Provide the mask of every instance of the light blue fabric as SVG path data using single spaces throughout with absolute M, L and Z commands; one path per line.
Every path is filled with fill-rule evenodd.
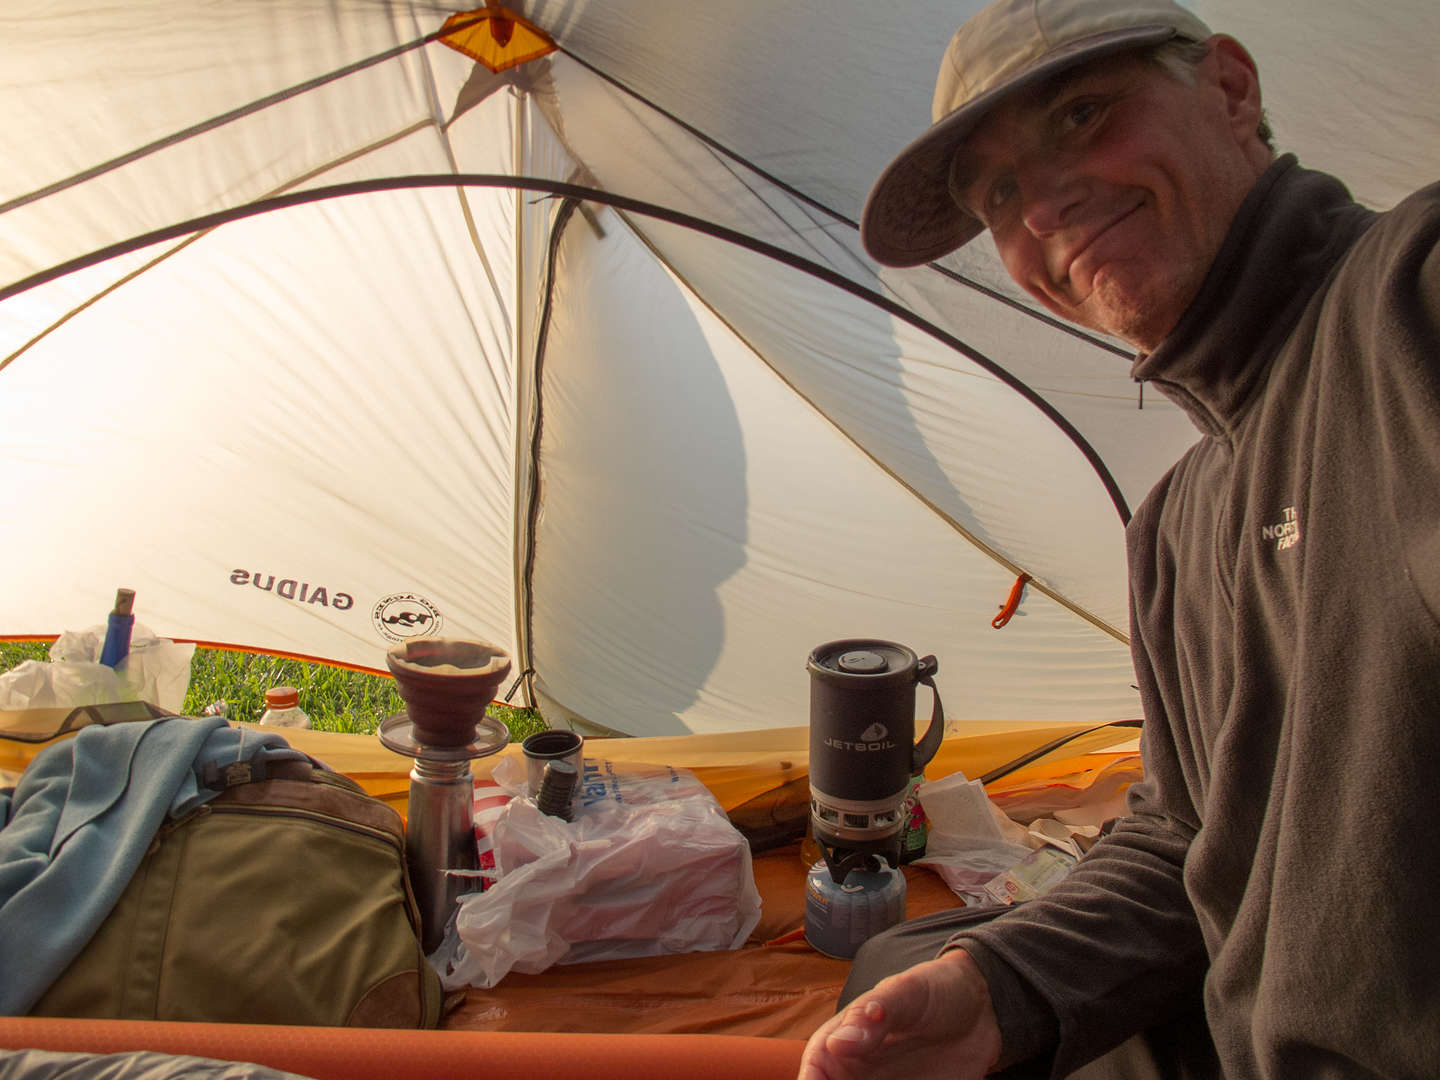
M 219 793 L 202 786 L 198 778 L 207 761 L 223 765 L 250 758 L 309 760 L 277 734 L 229 727 L 223 718 L 167 717 L 159 720 L 86 727 L 76 737 L 47 747 L 30 763 L 15 789 L 0 791 L 0 1015 L 23 1015 L 79 954 L 117 902 L 166 816 L 180 817 Z

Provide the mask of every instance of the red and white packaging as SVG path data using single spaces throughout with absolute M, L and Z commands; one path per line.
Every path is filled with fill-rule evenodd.
M 477 775 L 474 780 L 472 808 L 473 826 L 481 874 L 478 878 L 478 891 L 483 891 L 492 885 L 497 875 L 493 838 L 494 826 L 504 808 L 515 795 L 490 777 Z

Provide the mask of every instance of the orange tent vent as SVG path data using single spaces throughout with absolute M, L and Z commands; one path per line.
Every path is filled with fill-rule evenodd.
M 545 32 L 529 21 L 501 6 L 492 4 L 480 9 L 452 14 L 442 27 L 438 40 L 482 64 L 492 72 L 498 72 L 538 58 L 556 50 L 558 45 Z

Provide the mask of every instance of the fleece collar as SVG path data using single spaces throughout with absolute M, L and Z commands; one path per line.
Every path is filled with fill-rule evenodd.
M 1356 204 L 1343 184 L 1331 176 L 1301 168 L 1293 155 L 1282 155 L 1265 171 L 1242 204 L 1196 298 L 1169 336 L 1154 353 L 1138 355 L 1131 376 L 1149 382 L 1186 411 L 1203 434 L 1220 435 L 1233 429 L 1268 374 L 1271 363 L 1327 274 L 1378 215 Z

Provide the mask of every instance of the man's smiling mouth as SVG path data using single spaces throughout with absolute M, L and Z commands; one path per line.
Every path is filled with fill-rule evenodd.
M 1062 284 L 1069 284 L 1072 280 L 1074 267 L 1098 241 L 1116 227 L 1127 220 L 1145 204 L 1142 198 L 1090 234 L 1077 246 L 1064 254 L 1060 262 L 1064 272 L 1055 279 Z

